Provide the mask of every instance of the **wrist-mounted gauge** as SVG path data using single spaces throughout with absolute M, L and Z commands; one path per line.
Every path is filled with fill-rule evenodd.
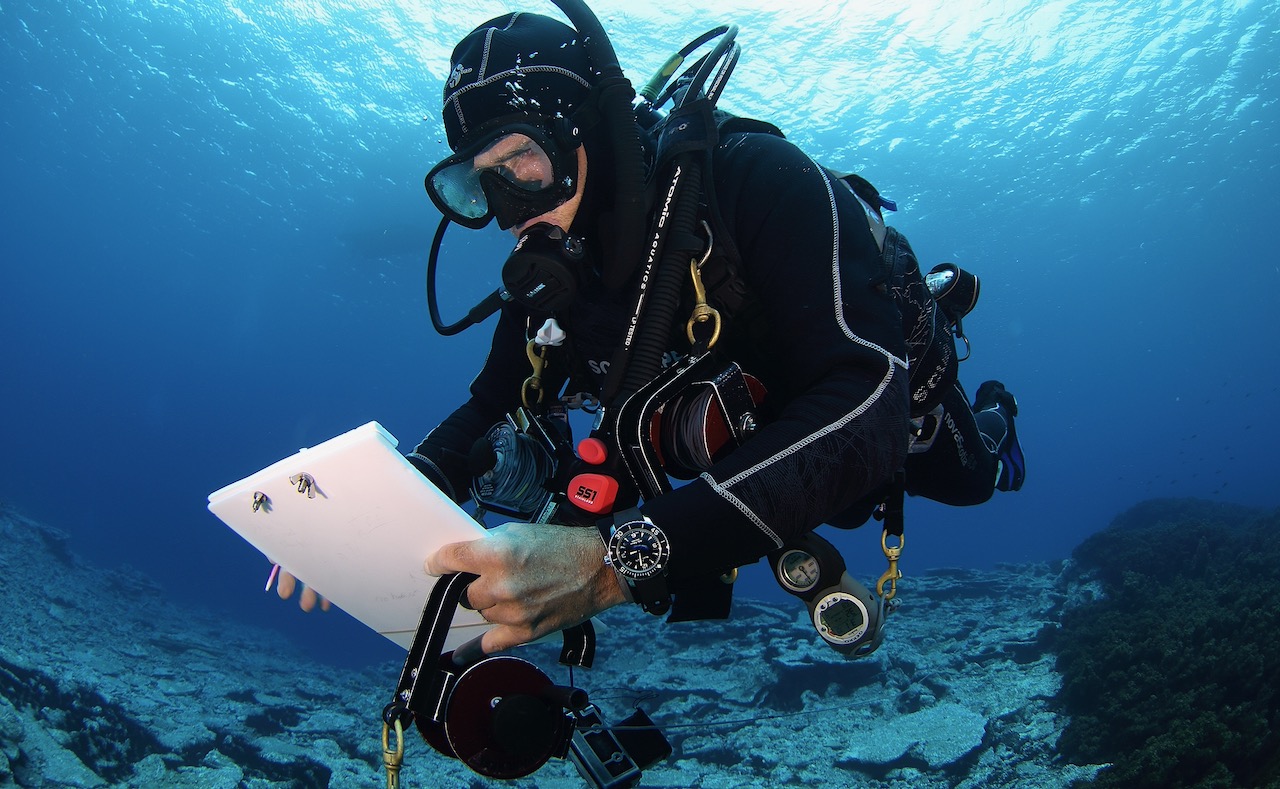
M 857 658 L 869 655 L 882 643 L 886 610 L 884 599 L 878 598 L 848 574 L 843 558 L 831 543 L 812 533 L 787 543 L 768 557 L 777 581 L 785 590 L 805 601 L 812 622 L 819 635 L 837 651 Z

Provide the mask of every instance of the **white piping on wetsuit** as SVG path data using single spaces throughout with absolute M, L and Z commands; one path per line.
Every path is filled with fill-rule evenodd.
M 848 339 L 881 354 L 889 361 L 884 377 L 872 394 L 850 412 L 775 455 L 760 462 L 723 482 L 716 481 L 707 471 L 699 475 L 714 491 L 746 516 L 779 548 L 783 542 L 764 520 L 730 490 L 732 486 L 782 460 L 808 445 L 843 427 L 861 415 L 876 403 L 893 379 L 896 365 L 906 371 L 907 363 L 880 346 L 855 334 L 845 321 L 844 316 L 839 258 L 840 244 L 840 229 L 838 213 L 833 190 L 824 170 L 815 163 L 814 168 L 821 176 L 828 195 L 833 229 L 832 260 L 833 299 L 836 322 Z

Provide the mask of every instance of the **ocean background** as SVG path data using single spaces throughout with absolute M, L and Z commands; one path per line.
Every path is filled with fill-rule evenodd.
M 0 501 L 71 534 L 76 552 L 105 568 L 128 564 L 151 578 L 173 599 L 274 630 L 319 660 L 354 668 L 400 656 L 396 648 L 339 613 L 306 616 L 261 590 L 270 565 L 205 509 L 207 494 L 289 454 L 376 418 L 409 450 L 460 402 L 487 349 L 489 327 L 442 339 L 431 330 L 423 290 L 425 256 L 438 216 L 422 189 L 422 176 L 446 152 L 438 109 L 450 48 L 472 27 L 515 6 L 470 0 L 377 3 L 256 1 L 0 0 Z M 718 22 L 737 22 L 745 51 L 722 106 L 773 122 L 824 164 L 861 173 L 901 206 L 890 221 L 909 236 L 925 267 L 949 259 L 983 277 L 980 306 L 964 323 L 974 348 L 960 375 L 971 391 L 986 378 L 1002 379 L 1020 402 L 1018 425 L 1029 467 L 1025 489 L 966 510 L 908 501 L 904 590 L 914 572 L 1060 559 L 1125 508 L 1150 497 L 1186 496 L 1265 507 L 1280 505 L 1274 447 L 1280 444 L 1280 366 L 1275 344 L 1280 262 L 1275 246 L 1280 172 L 1280 2 L 1257 0 L 845 3 L 740 0 L 695 6 L 599 0 L 593 4 L 634 83 L 642 82 L 677 47 Z M 495 287 L 509 237 L 453 229 L 442 260 L 441 299 L 448 320 Z M 875 527 L 834 535 L 856 573 L 871 581 L 884 570 Z M 738 595 L 782 599 L 769 576 L 749 572 Z M 549 1 L 518 8 L 557 15 Z

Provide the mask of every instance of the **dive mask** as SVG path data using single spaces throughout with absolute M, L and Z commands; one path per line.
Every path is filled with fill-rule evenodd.
M 578 172 L 576 148 L 580 145 L 580 128 L 565 119 L 556 119 L 550 131 L 528 122 L 501 124 L 435 166 L 425 178 L 425 188 L 432 201 L 449 220 L 468 228 L 481 229 L 496 217 L 500 228 L 505 230 L 557 208 L 572 197 L 577 188 Z

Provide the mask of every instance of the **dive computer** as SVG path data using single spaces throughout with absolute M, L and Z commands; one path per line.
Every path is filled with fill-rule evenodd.
M 649 519 L 634 508 L 597 522 L 606 547 L 605 564 L 613 569 L 630 590 L 632 597 L 648 613 L 660 615 L 669 611 L 671 601 L 666 579 L 667 566 L 670 555 L 670 546 L 665 533 Z
M 877 649 L 882 641 L 887 610 L 885 598 L 876 596 L 847 573 L 845 562 L 834 545 L 811 532 L 791 540 L 769 555 L 776 579 L 785 590 L 805 601 L 814 627 L 823 640 L 839 652 L 856 658 L 868 656 Z

